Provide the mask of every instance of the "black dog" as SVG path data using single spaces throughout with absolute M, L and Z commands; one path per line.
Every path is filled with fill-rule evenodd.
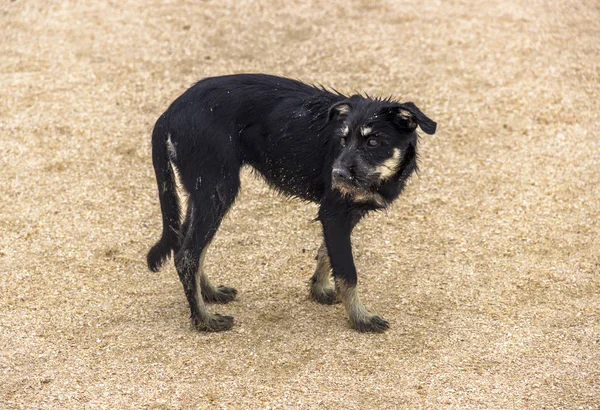
M 319 203 L 318 219 L 323 227 L 324 239 L 317 256 L 317 268 L 310 282 L 310 296 L 319 303 L 332 304 L 341 300 L 349 316 L 351 326 L 359 331 L 380 332 L 388 328 L 388 322 L 366 310 L 357 293 L 357 276 L 351 249 L 351 232 L 362 217 L 370 211 L 385 208 L 400 194 L 408 178 L 417 167 L 417 126 L 430 135 L 434 133 L 437 126 L 411 102 L 403 103 L 354 95 L 350 97 L 289 79 L 259 74 L 244 74 L 203 79 L 181 95 L 156 122 L 152 137 L 152 157 L 158 185 L 163 224 L 162 238 L 150 249 L 147 258 L 149 269 L 156 272 L 173 251 L 175 264 L 191 310 L 191 319 L 197 330 L 222 331 L 232 328 L 233 318 L 207 312 L 205 302 L 227 303 L 235 298 L 236 289 L 213 286 L 203 271 L 204 255 L 225 214 L 233 203 L 240 187 L 240 167 L 251 165 L 270 185 L 284 194 Z M 182 224 L 174 168 L 188 197 L 186 216 Z M 336 290 L 330 286 L 329 276 L 332 269 Z

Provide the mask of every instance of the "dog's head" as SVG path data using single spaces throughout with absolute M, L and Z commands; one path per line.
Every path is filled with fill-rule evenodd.
M 416 131 L 418 125 L 426 134 L 433 134 L 436 129 L 436 123 L 430 119 L 412 102 L 400 103 L 387 100 L 376 100 L 359 96 L 354 96 L 334 104 L 329 111 L 328 120 L 334 124 L 334 144 L 338 144 L 337 155 L 333 163 L 331 180 L 333 188 L 356 202 L 368 202 L 383 208 L 397 196 L 408 178 L 416 167 L 418 137 Z

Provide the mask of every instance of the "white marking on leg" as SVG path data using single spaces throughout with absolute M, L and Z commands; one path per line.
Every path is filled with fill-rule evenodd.
M 310 292 L 311 297 L 319 303 L 328 304 L 332 304 L 337 302 L 337 298 L 335 292 L 330 283 L 331 265 L 325 241 L 323 240 L 319 248 L 317 256 L 317 266 L 314 274 L 311 279 Z
M 168 134 L 168 137 L 166 143 L 168 156 L 171 162 L 176 162 L 177 158 L 176 146 L 175 145 L 171 140 L 171 134 Z
M 317 257 L 317 266 L 315 272 L 316 276 L 316 280 L 313 284 L 313 289 L 316 291 L 321 291 L 325 288 L 330 288 L 330 283 L 329 278 L 331 270 L 331 266 L 325 242 L 323 241 L 320 246 L 318 250 Z
M 374 315 L 369 313 L 361 301 L 358 294 L 356 285 L 350 286 L 342 279 L 336 279 L 335 281 L 337 293 L 340 297 L 351 322 L 353 323 L 364 322 Z
M 204 268 L 204 263 L 205 257 L 209 244 L 207 244 L 202 251 L 199 260 L 198 269 L 195 276 L 196 284 L 196 292 L 198 301 L 204 301 L 202 296 L 203 292 L 208 296 L 214 294 L 215 290 L 214 285 L 210 281 L 205 273 Z

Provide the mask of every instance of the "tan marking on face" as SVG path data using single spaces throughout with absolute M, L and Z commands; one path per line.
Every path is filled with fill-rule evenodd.
M 372 128 L 367 126 L 362 126 L 360 130 L 362 136 L 365 137 L 371 133 L 372 132 Z
M 337 190 L 345 197 L 350 198 L 356 202 L 361 202 L 368 203 L 375 202 L 379 206 L 383 208 L 387 207 L 388 203 L 386 201 L 379 193 L 375 192 L 366 192 L 358 190 L 351 189 L 344 185 L 333 185 L 332 187 Z
M 346 185 L 339 183 L 336 182 L 336 180 L 333 180 L 332 184 L 332 188 L 335 189 L 345 196 L 349 196 L 352 194 L 352 190 L 347 187 Z
M 349 128 L 348 125 L 344 125 L 341 129 L 341 132 L 343 136 L 347 136 L 349 132 Z
M 380 180 L 385 180 L 389 178 L 395 174 L 398 170 L 400 163 L 399 158 L 400 160 L 400 149 L 394 147 L 393 155 L 377 167 L 375 171 L 380 175 Z
M 411 119 L 412 115 L 409 111 L 402 109 L 400 109 L 398 115 L 405 119 Z
M 371 193 L 352 193 L 352 198 L 357 202 L 365 202 L 369 203 L 374 202 L 381 207 L 386 207 L 387 205 L 385 199 L 378 193 L 375 192 Z
M 356 192 L 352 192 L 351 195 L 354 200 L 358 202 L 369 202 L 371 197 L 371 196 L 365 193 Z
M 416 126 L 415 120 L 413 114 L 406 110 L 401 109 L 398 114 L 398 116 L 405 120 L 412 126 Z
M 378 206 L 383 207 L 385 208 L 388 204 L 384 198 L 378 193 L 372 193 L 371 198 L 370 198 L 372 202 L 375 202 Z

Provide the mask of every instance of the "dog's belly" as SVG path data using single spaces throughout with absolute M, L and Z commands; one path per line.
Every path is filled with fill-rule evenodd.
M 279 164 L 271 162 L 268 166 L 268 163 L 249 163 L 266 181 L 269 185 L 282 193 L 286 195 L 297 197 L 307 201 L 320 202 L 325 190 L 325 185 L 321 178 L 321 172 L 298 172 L 298 167 L 290 166 L 294 164 L 289 163 L 285 165 L 280 163 Z

